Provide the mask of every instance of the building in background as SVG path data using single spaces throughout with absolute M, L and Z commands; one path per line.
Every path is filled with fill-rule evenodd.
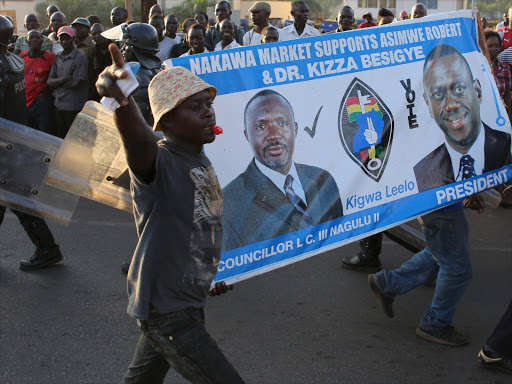
M 343 0 L 337 9 L 338 9 L 345 5 L 352 7 L 354 11 L 356 19 L 362 19 L 362 15 L 369 11 L 376 19 L 379 9 L 383 7 L 388 9 L 394 13 L 398 17 L 399 13 L 404 9 L 409 15 L 413 5 L 421 1 L 428 8 L 428 14 L 447 12 L 465 9 L 467 9 L 467 0 L 385 0 Z
M 0 15 L 8 15 L 12 17 L 15 21 L 14 34 L 19 35 L 25 35 L 27 31 L 24 26 L 24 18 L 27 13 L 35 12 L 35 8 L 36 4 L 43 0 L 0 0 Z M 47 20 L 40 20 L 41 26 L 46 28 Z

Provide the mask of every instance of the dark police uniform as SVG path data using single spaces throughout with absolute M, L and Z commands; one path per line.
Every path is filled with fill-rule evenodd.
M 0 117 L 22 124 L 26 124 L 26 102 L 24 69 L 24 61 L 18 56 L 8 52 L 0 52 Z M 62 260 L 62 255 L 47 224 L 43 219 L 24 213 L 14 210 L 11 211 L 16 215 L 27 234 L 36 247 L 35 253 L 27 260 L 20 261 L 20 269 L 36 269 L 46 267 L 54 264 Z M 0 206 L 0 224 L 2 223 L 6 209 L 4 206 Z

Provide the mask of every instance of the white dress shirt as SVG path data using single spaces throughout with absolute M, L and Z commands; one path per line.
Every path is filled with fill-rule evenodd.
M 269 168 L 261 163 L 255 158 L 255 163 L 259 170 L 275 184 L 278 189 L 282 191 L 286 197 L 286 192 L 284 188 L 285 182 L 287 176 L 280 173 Z M 302 186 L 297 172 L 296 167 L 293 161 L 288 174 L 292 176 L 293 180 L 292 187 L 295 193 L 303 200 L 306 205 L 308 204 L 306 199 L 305 192 Z
M 188 56 L 192 55 L 191 54 L 192 49 L 188 49 L 190 50 L 188 51 L 180 56 L 181 57 Z M 204 46 L 204 51 L 201 53 L 205 53 L 209 52 L 207 48 L 205 47 Z
M 181 37 L 177 36 L 173 39 L 167 36 L 164 36 L 164 38 L 159 44 L 159 52 L 157 52 L 157 56 L 162 60 L 162 62 L 170 58 L 170 54 L 172 47 L 176 44 L 181 42 Z
M 246 32 L 243 38 L 243 45 L 246 46 L 250 46 L 257 45 L 261 44 L 261 34 L 257 33 L 255 29 L 256 28 L 254 28 L 247 32 Z
M 317 36 L 321 35 L 319 31 L 315 28 L 307 24 L 306 23 L 303 31 L 301 35 L 299 35 L 295 27 L 294 23 L 280 30 L 279 35 L 279 41 L 284 41 L 307 37 Z
M 242 46 L 235 41 L 237 40 L 233 40 L 231 43 L 226 46 L 227 47 L 222 48 L 222 41 L 218 42 L 215 46 L 214 51 L 218 51 L 235 48 L 240 47 Z
M 466 154 L 462 154 L 454 149 L 446 142 L 445 144 L 449 153 L 451 159 L 455 181 L 459 181 L 462 180 L 462 175 L 460 171 L 460 161 L 462 157 L 467 154 L 471 156 L 474 160 L 474 168 L 476 175 L 482 175 L 485 164 L 485 154 L 484 150 L 485 144 L 485 133 L 484 128 L 482 123 L 479 134 L 477 138 L 469 150 Z

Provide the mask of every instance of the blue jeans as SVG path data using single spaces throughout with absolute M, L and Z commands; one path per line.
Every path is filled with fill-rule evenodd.
M 236 384 L 244 382 L 236 370 L 227 359 L 204 327 L 204 313 L 202 308 L 189 308 L 182 311 L 153 316 L 146 320 L 139 321 L 139 325 L 143 333 L 138 341 L 135 351 L 133 360 L 125 374 L 123 383 L 151 384 L 162 383 L 168 371 L 171 366 L 186 379 L 193 383 L 211 384 L 216 383 Z
M 387 271 L 382 270 L 375 275 L 375 281 L 377 285 L 386 296 L 393 298 L 397 295 L 402 295 L 432 279 L 437 275 L 437 281 L 432 301 L 420 322 L 420 327 L 426 330 L 438 330 L 450 325 L 454 315 L 455 308 L 468 286 L 472 276 L 472 271 L 469 252 L 469 228 L 463 210 L 450 211 L 438 210 L 423 216 L 424 226 L 423 230 L 426 239 L 427 247 L 416 254 L 399 268 L 395 270 Z

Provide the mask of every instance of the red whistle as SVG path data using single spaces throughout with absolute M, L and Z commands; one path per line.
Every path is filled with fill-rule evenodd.
M 213 131 L 215 135 L 219 135 L 223 133 L 223 129 L 219 126 L 218 125 L 215 125 L 211 126 L 211 128 Z

